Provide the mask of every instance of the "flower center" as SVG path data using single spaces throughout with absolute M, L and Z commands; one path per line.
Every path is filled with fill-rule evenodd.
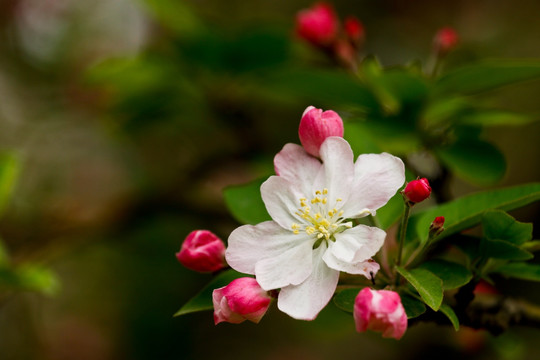
M 337 198 L 335 203 L 331 208 L 328 202 L 328 191 L 325 187 L 323 190 L 317 190 L 313 199 L 299 198 L 300 208 L 294 213 L 306 221 L 303 225 L 294 223 L 290 226 L 294 234 L 298 234 L 303 230 L 309 235 L 313 235 L 318 239 L 323 239 L 330 240 L 334 233 L 343 231 L 346 228 L 352 228 L 352 222 L 344 222 L 343 211 L 338 211 L 336 208 L 343 199 Z

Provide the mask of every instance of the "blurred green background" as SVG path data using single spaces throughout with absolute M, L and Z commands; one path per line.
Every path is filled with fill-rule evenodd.
M 239 224 L 227 213 L 221 193 L 224 186 L 246 182 L 272 173 L 272 157 L 286 142 L 298 142 L 297 129 L 301 114 L 308 105 L 341 110 L 333 88 L 315 89 L 299 81 L 305 69 L 333 69 L 331 62 L 294 36 L 295 12 L 310 6 L 312 1 L 122 0 L 0 0 L 0 150 L 12 153 L 19 163 L 19 174 L 11 200 L 0 221 L 0 234 L 13 264 L 33 263 L 49 268 L 57 276 L 59 288 L 51 295 L 8 289 L 0 293 L 0 359 L 293 359 L 416 359 L 420 358 L 539 359 L 540 351 L 535 345 L 540 329 L 514 329 L 496 338 L 483 332 L 422 325 L 412 327 L 401 341 L 380 339 L 379 334 L 356 334 L 352 317 L 329 305 L 313 323 L 296 321 L 272 308 L 260 324 L 214 325 L 211 312 L 172 318 L 173 313 L 210 279 L 210 275 L 195 274 L 179 265 L 174 255 L 186 235 L 193 229 L 208 229 L 225 238 Z M 484 58 L 540 58 L 539 1 L 451 1 L 333 1 L 339 16 L 356 15 L 366 26 L 365 54 L 376 54 L 384 65 L 402 64 L 430 56 L 433 35 L 441 26 L 453 26 L 461 36 L 461 47 L 448 59 L 448 67 Z M 497 186 L 540 181 L 540 124 L 536 122 L 520 127 L 492 127 L 485 135 L 502 150 L 509 164 L 504 179 Z M 510 86 L 490 93 L 488 102 L 502 108 L 540 115 L 540 81 Z M 540 290 L 515 281 L 506 284 L 517 296 L 526 293 L 540 302 Z M 519 221 L 539 221 L 537 204 L 512 213 Z M 478 189 L 458 179 L 451 179 L 454 197 Z

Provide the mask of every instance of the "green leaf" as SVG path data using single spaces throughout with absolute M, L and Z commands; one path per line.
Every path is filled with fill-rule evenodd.
M 26 264 L 16 269 L 17 276 L 20 286 L 25 289 L 37 291 L 50 295 L 56 294 L 59 289 L 59 283 L 55 274 L 50 270 L 34 264 Z
M 178 35 L 183 36 L 195 33 L 201 29 L 201 25 L 199 20 L 190 7 L 185 2 L 174 0 L 142 0 L 146 5 L 152 14 L 156 17 L 159 22 L 175 32 Z
M 420 267 L 428 270 L 441 279 L 443 283 L 443 289 L 445 290 L 456 289 L 468 283 L 472 278 L 472 273 L 465 267 L 459 264 L 441 259 L 426 261 Z
M 491 240 L 503 240 L 511 242 L 517 245 L 521 245 L 532 239 L 532 235 L 533 227 L 532 223 L 524 223 L 516 221 L 513 217 L 500 210 L 494 210 L 483 213 L 482 222 L 484 234 L 485 237 Z
M 247 184 L 228 187 L 224 190 L 224 197 L 226 205 L 234 217 L 241 223 L 254 225 L 271 219 L 262 200 L 260 190 L 260 186 L 267 178 L 256 180 Z
M 336 306 L 342 310 L 349 313 L 353 313 L 354 309 L 354 305 L 356 297 L 363 288 L 348 288 L 340 291 L 333 297 L 333 301 Z
M 506 163 L 503 155 L 496 147 L 489 143 L 483 141 L 470 139 L 460 139 L 448 146 L 434 149 L 437 156 L 451 171 L 461 178 L 474 184 L 483 185 L 488 185 L 493 184 L 502 179 L 506 170 Z
M 19 170 L 19 163 L 14 155 L 10 153 L 0 153 L 0 214 L 2 214 L 6 207 L 10 199 L 18 176 Z
M 461 124 L 481 126 L 521 126 L 540 120 L 540 116 L 533 116 L 506 111 L 494 110 L 483 110 L 475 112 L 469 113 L 459 117 L 456 121 Z
M 388 202 L 388 203 L 381 208 L 377 210 L 376 217 L 378 219 L 380 226 L 383 230 L 386 230 L 403 216 L 404 212 L 405 205 L 402 194 L 398 191 Z
M 426 307 L 423 302 L 414 298 L 411 296 L 404 294 L 401 297 L 402 304 L 405 310 L 408 319 L 414 318 L 419 316 L 422 314 L 426 311 Z
M 439 310 L 441 312 L 448 317 L 448 318 L 452 324 L 456 332 L 459 330 L 459 321 L 457 316 L 454 311 L 450 306 L 446 304 L 442 304 Z
M 530 252 L 536 252 L 540 250 L 540 240 L 531 240 L 533 241 L 529 241 L 522 245 L 522 248 Z
M 345 124 L 345 137 L 349 143 L 355 155 L 358 156 L 361 154 L 370 153 L 381 153 L 382 149 L 378 145 L 368 128 L 362 123 L 355 122 L 355 123 L 349 122 Z
M 435 91 L 446 93 L 454 93 L 473 94 L 494 89 L 503 86 L 523 81 L 540 78 L 540 61 L 536 59 L 526 60 L 504 59 L 506 60 L 494 60 L 484 61 L 474 64 L 465 66 L 446 73 L 437 80 L 435 84 Z
M 540 183 L 529 184 L 475 193 L 460 198 L 433 208 L 419 212 L 411 216 L 407 233 L 407 238 L 409 242 L 418 237 L 423 245 L 428 239 L 429 227 L 434 218 L 438 216 L 445 216 L 445 231 L 436 238 L 438 240 L 458 232 L 469 228 L 479 223 L 484 212 L 491 209 L 512 210 L 536 201 L 540 199 Z
M 485 257 L 507 260 L 528 260 L 534 258 L 533 254 L 519 247 L 512 243 L 502 240 L 492 240 L 483 238 L 481 242 L 480 248 L 481 254 Z
M 509 277 L 525 280 L 536 281 L 540 281 L 540 264 L 535 264 L 520 262 L 513 263 L 509 263 L 501 266 L 493 271 L 503 275 Z
M 238 278 L 248 276 L 231 269 L 219 274 L 205 287 L 196 295 L 192 298 L 173 315 L 175 316 L 179 316 L 195 312 L 204 311 L 213 309 L 212 293 L 216 289 L 227 285 L 234 280 Z
M 442 280 L 426 269 L 419 268 L 408 271 L 401 267 L 396 267 L 397 271 L 416 289 L 426 304 L 434 310 L 437 311 L 441 305 L 443 298 L 443 293 Z

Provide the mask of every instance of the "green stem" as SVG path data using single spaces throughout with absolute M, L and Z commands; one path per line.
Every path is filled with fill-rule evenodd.
M 407 201 L 405 204 L 405 212 L 402 218 L 400 229 L 399 237 L 398 238 L 399 246 L 398 255 L 396 261 L 396 266 L 400 266 L 401 264 L 403 249 L 406 233 L 408 221 L 410 215 L 411 207 Z M 399 286 L 400 278 L 400 276 L 398 272 L 396 275 L 396 283 L 395 281 L 396 286 Z

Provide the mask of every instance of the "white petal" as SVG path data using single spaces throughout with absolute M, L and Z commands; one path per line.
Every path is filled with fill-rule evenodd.
M 323 162 L 324 173 L 320 172 L 317 178 L 315 186 L 315 190 L 322 190 L 321 188 L 328 188 L 328 200 L 331 207 L 335 204 L 338 197 L 344 201 L 339 205 L 344 204 L 349 196 L 354 175 L 354 164 L 353 153 L 348 143 L 343 138 L 337 137 L 330 137 L 325 140 L 321 146 L 320 151 L 321 158 Z
M 228 245 L 225 256 L 228 264 L 234 269 L 240 272 L 248 274 L 255 274 L 255 266 L 258 261 L 275 257 L 302 243 L 302 238 L 300 234 L 296 235 L 289 231 L 285 230 L 275 222 L 271 221 L 266 221 L 255 226 L 249 225 L 244 225 L 234 230 L 230 235 L 228 239 Z
M 355 263 L 367 260 L 376 254 L 383 245 L 386 235 L 385 231 L 375 227 L 371 227 L 364 225 L 359 225 L 340 233 L 334 234 L 336 241 L 330 243 L 328 252 L 331 252 L 333 256 L 342 261 L 350 263 Z
M 291 183 L 282 177 L 278 176 L 272 176 L 261 185 L 261 196 L 268 212 L 274 221 L 280 225 L 285 229 L 291 231 L 291 227 L 293 223 L 299 224 L 305 221 L 295 213 L 299 212 L 300 203 L 300 198 L 305 197 L 305 195 L 299 192 L 293 187 Z
M 257 281 L 263 289 L 268 290 L 280 288 L 290 285 L 297 285 L 304 281 L 312 272 L 312 247 L 316 239 L 304 237 L 296 246 L 278 255 L 258 261 L 255 267 L 255 272 Z M 303 235 L 297 234 L 298 238 Z
M 302 146 L 290 143 L 285 145 L 281 151 L 274 157 L 274 167 L 277 175 L 284 178 L 290 182 L 295 186 L 307 197 L 311 195 L 312 190 L 312 186 L 319 171 L 322 165 L 320 161 L 307 153 Z
M 278 308 L 293 318 L 303 320 L 311 320 L 315 319 L 319 312 L 325 307 L 332 297 L 336 289 L 339 277 L 339 271 L 329 268 L 321 258 L 327 248 L 324 243 L 313 251 L 313 270 L 310 276 L 303 282 L 299 285 L 292 285 L 282 288 L 279 294 L 278 301 Z
M 323 257 L 323 259 L 327 265 L 331 268 L 351 274 L 362 275 L 369 279 L 375 276 L 378 271 L 380 267 L 379 264 L 374 261 L 364 261 L 353 263 L 345 262 L 336 258 L 330 251 L 327 251 Z
M 347 202 L 342 209 L 345 213 L 345 217 L 357 217 L 366 216 L 365 211 L 362 215 L 362 210 L 369 209 L 373 213 L 388 202 L 388 201 L 404 183 L 405 179 L 404 165 L 401 159 L 387 153 L 380 154 L 364 154 L 359 156 L 355 164 L 354 179 L 352 186 L 351 195 Z

